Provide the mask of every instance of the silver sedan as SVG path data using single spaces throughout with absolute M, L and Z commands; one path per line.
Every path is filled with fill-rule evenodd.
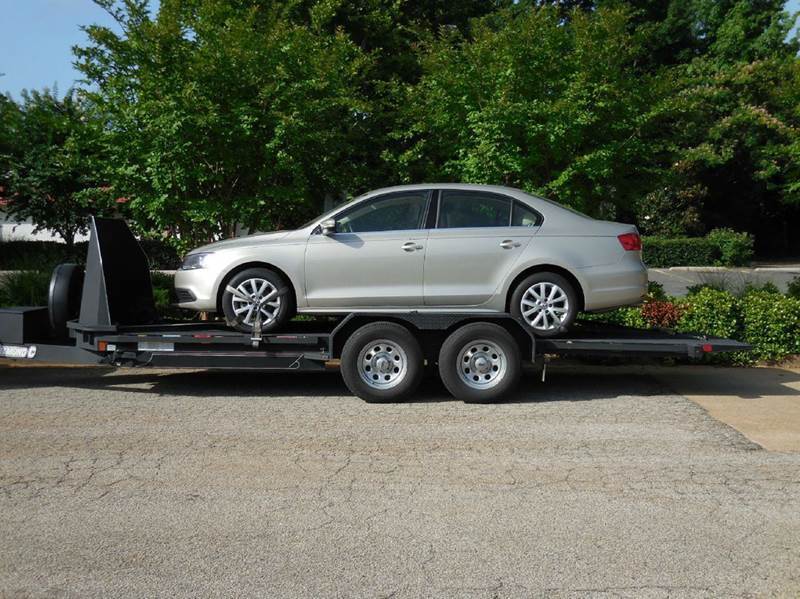
M 248 332 L 259 318 L 264 331 L 277 329 L 296 314 L 344 314 L 354 312 L 509 312 L 524 321 L 540 336 L 552 336 L 566 331 L 580 311 L 596 311 L 640 303 L 647 289 L 647 273 L 641 259 L 641 242 L 635 226 L 594 219 L 514 188 L 461 184 L 434 184 L 393 187 L 369 192 L 295 230 L 260 234 L 213 243 L 190 252 L 174 280 L 180 307 L 223 313 L 231 325 Z

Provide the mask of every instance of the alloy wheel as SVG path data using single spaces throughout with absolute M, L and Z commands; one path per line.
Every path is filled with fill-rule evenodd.
M 241 282 L 236 288 L 228 287 L 228 291 L 232 292 L 232 306 L 234 314 L 239 318 L 244 325 L 254 325 L 256 313 L 261 312 L 261 324 L 266 325 L 274 321 L 280 311 L 281 301 L 277 288 L 268 280 L 259 278 L 250 278 Z
M 568 316 L 570 307 L 567 294 L 560 286 L 551 282 L 543 281 L 532 284 L 523 294 L 520 307 L 523 318 L 532 328 L 545 331 L 551 331 L 559 328 Z

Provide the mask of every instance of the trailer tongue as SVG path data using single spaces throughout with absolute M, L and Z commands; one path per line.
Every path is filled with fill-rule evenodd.
M 467 313 L 356 313 L 337 320 L 292 323 L 281 333 L 241 333 L 220 323 L 159 321 L 155 307 L 147 257 L 123 220 L 93 218 L 85 271 L 71 264 L 56 267 L 51 281 L 48 306 L 0 309 L 0 358 L 25 361 L 123 366 L 277 371 L 321 371 L 339 368 L 351 392 L 369 401 L 399 401 L 414 391 L 422 376 L 425 365 L 438 363 L 441 377 L 452 394 L 467 401 L 496 401 L 512 390 L 521 373 L 522 364 L 546 355 L 606 357 L 676 356 L 697 359 L 705 354 L 749 350 L 748 345 L 732 340 L 608 326 L 579 326 L 562 338 L 535 339 L 524 324 L 505 314 Z

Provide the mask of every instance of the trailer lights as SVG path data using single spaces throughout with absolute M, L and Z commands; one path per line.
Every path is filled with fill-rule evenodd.
M 705 353 L 712 353 L 713 351 L 713 345 L 707 343 L 702 345 L 702 351 Z

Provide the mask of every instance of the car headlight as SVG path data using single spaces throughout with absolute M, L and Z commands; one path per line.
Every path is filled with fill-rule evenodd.
M 214 254 L 210 252 L 205 253 L 194 253 L 186 256 L 181 266 L 181 270 L 192 270 L 205 268 L 208 264 L 209 258 Z

